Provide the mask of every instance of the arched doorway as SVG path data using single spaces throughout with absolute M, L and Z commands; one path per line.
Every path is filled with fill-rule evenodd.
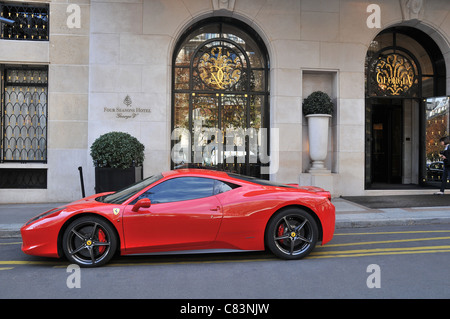
M 202 167 L 225 170 L 262 178 L 260 167 L 264 164 L 258 155 L 268 143 L 269 113 L 269 63 L 267 51 L 262 40 L 255 31 L 243 22 L 230 18 L 220 17 L 203 20 L 190 27 L 180 38 L 174 51 L 172 69 L 172 168 L 183 167 Z
M 428 103 L 440 96 L 446 100 L 446 70 L 443 56 L 438 46 L 427 34 L 415 28 L 399 26 L 387 29 L 379 33 L 371 43 L 366 56 L 366 100 L 365 185 L 366 189 L 401 188 L 412 185 L 428 185 L 430 181 L 427 175 L 427 164 L 430 165 L 427 155 L 429 147 L 427 140 L 429 120 Z M 437 144 L 440 137 L 450 134 L 448 128 L 442 130 L 434 137 Z

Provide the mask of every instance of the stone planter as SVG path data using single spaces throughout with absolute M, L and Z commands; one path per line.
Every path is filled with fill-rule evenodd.
M 325 166 L 325 161 L 327 156 L 328 150 L 328 143 L 329 121 L 332 115 L 324 114 L 312 114 L 305 116 L 308 120 L 309 149 L 310 153 L 310 157 L 312 161 L 312 165 L 309 172 L 328 172 Z
M 100 193 L 120 190 L 121 189 L 143 179 L 143 172 L 142 165 L 138 167 L 132 167 L 125 169 L 115 168 L 111 168 L 95 167 L 95 192 Z

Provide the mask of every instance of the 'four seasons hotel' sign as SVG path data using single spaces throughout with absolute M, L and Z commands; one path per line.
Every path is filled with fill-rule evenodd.
M 379 57 L 376 63 L 374 72 L 376 75 L 376 83 L 378 87 L 378 91 L 381 91 L 382 95 L 391 95 L 393 96 L 406 95 L 411 88 L 417 83 L 417 78 L 415 74 L 413 64 L 404 56 L 397 54 L 387 54 Z
M 124 107 L 104 107 L 104 113 L 114 113 L 116 116 L 116 118 L 122 118 L 127 119 L 134 118 L 140 114 L 143 113 L 151 113 L 151 109 L 149 108 L 135 107 L 132 105 L 132 101 L 129 95 L 127 95 L 122 103 L 126 106 Z

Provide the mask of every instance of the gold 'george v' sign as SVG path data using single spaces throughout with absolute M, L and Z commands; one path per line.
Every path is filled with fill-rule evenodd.
M 412 63 L 404 56 L 397 54 L 391 54 L 379 57 L 375 67 L 376 76 L 376 80 L 379 90 L 383 92 L 387 95 L 391 95 L 396 96 L 406 94 L 409 90 L 417 81 Z
M 240 57 L 232 50 L 224 46 L 215 46 L 208 51 L 202 54 L 198 62 L 198 69 L 200 78 L 204 84 L 213 89 L 223 90 L 232 88 L 240 79 L 242 71 L 242 63 Z

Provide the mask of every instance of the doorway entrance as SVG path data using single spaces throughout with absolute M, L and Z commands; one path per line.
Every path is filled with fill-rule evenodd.
M 402 180 L 403 128 L 403 108 L 401 104 L 393 103 L 391 99 L 382 104 L 376 104 L 372 105 L 372 140 L 371 151 L 372 163 L 371 167 L 372 173 L 372 183 L 402 184 Z
M 191 167 L 218 169 L 261 178 L 268 178 L 267 174 L 261 174 L 261 166 L 268 164 L 258 156 L 268 154 L 269 136 L 269 62 L 266 48 L 262 40 L 254 30 L 244 23 L 235 19 L 223 17 L 217 17 L 201 21 L 190 27 L 181 37 L 174 52 L 173 61 L 172 118 L 172 168 Z
M 427 167 L 428 161 L 426 136 L 430 135 L 440 140 L 431 133 L 436 133 L 441 136 L 448 134 L 448 130 L 434 130 L 428 135 L 426 125 L 428 116 L 426 112 L 427 98 L 435 96 L 445 95 L 446 87 L 446 71 L 443 56 L 438 46 L 427 34 L 415 28 L 402 26 L 398 26 L 384 30 L 377 35 L 371 43 L 367 52 L 365 70 L 366 78 L 365 137 L 365 189 L 382 189 L 403 188 L 422 186 L 427 185 Z

